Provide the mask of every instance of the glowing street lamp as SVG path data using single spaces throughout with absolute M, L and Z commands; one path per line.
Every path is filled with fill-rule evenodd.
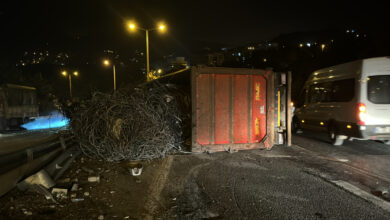
M 139 27 L 133 22 L 128 22 L 128 24 L 127 25 L 130 30 L 130 31 L 134 31 L 137 29 L 144 31 L 145 31 L 146 39 L 146 73 L 147 77 L 150 71 L 149 58 L 149 31 L 152 31 L 157 30 L 161 32 L 165 32 L 167 28 L 165 24 L 163 23 L 158 24 L 156 28 L 147 29 Z
M 159 27 L 160 32 L 161 31 L 165 31 L 166 28 L 164 24 L 160 24 Z
M 325 44 L 321 44 L 321 48 L 322 52 L 323 52 L 326 46 Z
M 114 91 L 116 91 L 116 72 L 115 65 L 114 63 L 112 64 L 113 68 L 113 75 L 114 87 Z M 110 60 L 106 59 L 104 61 L 103 59 L 103 64 L 106 66 L 110 66 L 111 64 Z
M 71 73 L 67 74 L 69 73 L 65 70 L 60 73 L 65 77 L 68 77 L 69 81 L 69 89 L 71 99 L 72 97 L 72 75 L 77 76 L 79 75 L 79 72 L 78 71 L 74 71 L 71 75 Z

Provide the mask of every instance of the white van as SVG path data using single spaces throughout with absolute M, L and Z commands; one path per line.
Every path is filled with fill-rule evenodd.
M 345 139 L 380 140 L 387 144 L 390 144 L 390 57 L 379 57 L 359 60 L 318 70 L 312 73 L 306 82 L 304 86 L 305 101 L 303 106 L 295 110 L 292 125 L 294 131 L 298 131 L 301 129 L 309 129 L 329 132 L 328 133 L 333 145 L 342 145 Z

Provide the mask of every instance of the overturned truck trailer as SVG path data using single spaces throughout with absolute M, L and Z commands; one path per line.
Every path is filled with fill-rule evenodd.
M 281 84 L 278 79 L 282 79 L 283 73 L 276 73 L 271 70 L 250 69 L 236 68 L 194 67 L 191 74 L 192 94 L 192 152 L 215 151 L 228 151 L 259 148 L 270 148 L 275 144 L 279 144 L 286 139 L 286 122 L 281 123 L 282 110 L 287 109 L 287 96 L 282 97 L 280 92 Z
M 289 88 L 288 84 L 291 83 L 289 74 L 274 72 L 270 69 L 265 70 L 257 69 L 214 67 L 195 66 L 189 70 L 181 71 L 164 76 L 157 81 L 161 82 L 178 83 L 186 84 L 191 91 L 191 104 L 192 108 L 191 123 L 191 152 L 198 152 L 234 151 L 248 149 L 259 149 L 264 148 L 269 149 L 276 144 L 291 144 L 291 136 L 289 132 L 291 114 Z

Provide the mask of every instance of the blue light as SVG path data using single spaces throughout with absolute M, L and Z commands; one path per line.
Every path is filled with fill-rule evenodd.
M 241 56 L 241 54 L 242 53 L 238 52 L 238 56 Z
M 51 128 L 55 128 L 67 126 L 69 123 L 69 119 L 64 116 L 60 113 L 56 111 L 50 113 L 50 115 L 46 116 L 42 116 L 35 119 L 35 120 L 22 125 L 22 127 L 28 130 L 46 129 Z

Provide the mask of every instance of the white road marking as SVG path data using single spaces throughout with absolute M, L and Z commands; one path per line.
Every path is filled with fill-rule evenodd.
M 341 158 L 337 158 L 335 159 L 341 162 L 349 162 L 349 160 L 347 159 Z

